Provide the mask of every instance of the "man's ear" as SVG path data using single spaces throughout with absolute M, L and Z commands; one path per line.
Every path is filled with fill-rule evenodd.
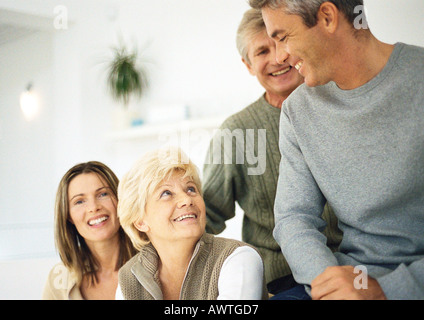
M 248 70 L 251 75 L 256 76 L 256 74 L 252 67 L 250 63 L 248 62 L 243 58 L 242 57 L 242 61 L 246 66 Z
M 149 231 L 150 229 L 148 225 L 140 218 L 138 220 L 133 223 L 134 227 L 138 230 L 145 233 Z
M 342 14 L 336 6 L 331 2 L 327 1 L 322 4 L 321 5 L 318 11 L 317 16 L 318 24 L 325 28 L 328 32 L 333 34 L 336 31 L 339 24 L 340 15 Z

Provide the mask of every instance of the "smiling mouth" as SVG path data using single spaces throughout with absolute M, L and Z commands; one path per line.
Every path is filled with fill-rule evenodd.
M 173 221 L 178 222 L 182 221 L 186 219 L 196 219 L 197 217 L 197 215 L 193 214 L 185 214 L 181 216 L 180 216 L 173 220 Z
M 298 70 L 298 72 L 301 68 L 303 64 L 302 60 L 301 62 L 300 60 L 295 66 L 296 70 Z
M 103 216 L 95 219 L 92 219 L 88 221 L 88 225 L 93 226 L 99 225 L 100 224 L 105 221 L 109 219 L 109 217 L 107 216 Z
M 290 71 L 292 67 L 290 66 L 282 70 L 272 73 L 270 74 L 273 76 L 278 76 L 286 73 Z

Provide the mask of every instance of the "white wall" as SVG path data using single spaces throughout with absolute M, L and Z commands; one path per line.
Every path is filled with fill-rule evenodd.
M 424 30 L 424 1 L 420 0 L 405 0 L 401 1 L 395 0 L 364 0 L 370 28 L 374 35 L 382 41 L 389 43 L 403 42 L 406 43 L 420 46 L 424 46 L 424 33 L 421 31 Z
M 57 259 L 53 242 L 53 214 L 54 196 L 59 180 L 66 170 L 76 163 L 96 159 L 106 163 L 121 176 L 132 162 L 158 143 L 157 136 L 147 141 L 117 143 L 108 139 L 112 124 L 111 114 L 116 105 L 105 92 L 103 62 L 109 55 L 109 48 L 117 43 L 117 36 L 120 32 L 128 43 L 135 41 L 141 49 L 145 45 L 145 64 L 151 76 L 151 89 L 139 104 L 144 108 L 172 104 L 187 105 L 194 117 L 226 116 L 239 110 L 262 94 L 262 89 L 241 63 L 235 47 L 235 33 L 242 14 L 248 7 L 246 0 L 182 0 L 60 1 L 67 9 L 71 22 L 66 30 L 53 29 L 54 9 L 59 3 L 54 0 L 0 0 L 0 7 L 45 16 L 52 21 L 52 29 L 0 46 L 0 299 L 39 299 L 48 267 Z M 374 34 L 384 41 L 391 43 L 398 41 L 424 46 L 424 18 L 424 2 L 420 0 L 365 0 L 370 26 Z M 43 101 L 41 112 L 33 122 L 26 122 L 20 113 L 18 99 L 27 82 L 32 80 Z M 240 213 L 225 235 L 239 238 Z M 196 157 L 196 163 L 201 166 L 201 151 Z M 28 288 L 22 292 L 21 287 L 26 283 Z
M 40 247 L 33 248 L 29 253 L 27 249 L 30 238 L 23 237 L 29 233 L 36 237 L 35 229 L 44 231 L 36 235 L 45 239 L 45 230 L 51 227 L 52 200 L 54 196 L 56 182 L 51 172 L 55 165 L 54 156 L 54 121 L 52 100 L 50 96 L 52 89 L 51 79 L 54 73 L 51 65 L 52 57 L 52 37 L 48 34 L 38 33 L 29 37 L 13 42 L 0 48 L 0 95 L 1 99 L 0 120 L 0 192 L 1 196 L 0 213 L 0 254 L 2 258 L 7 257 L 13 258 L 28 257 L 24 252 L 34 256 L 44 255 L 52 251 L 51 241 L 39 243 Z M 41 99 L 41 108 L 39 116 L 33 122 L 27 122 L 20 111 L 19 94 L 31 80 Z M 14 237 L 19 234 L 23 236 Z

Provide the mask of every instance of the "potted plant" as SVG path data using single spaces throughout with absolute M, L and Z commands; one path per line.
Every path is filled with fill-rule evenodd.
M 148 80 L 145 71 L 137 65 L 137 60 L 138 54 L 136 50 L 129 52 L 125 46 L 113 48 L 114 53 L 113 58 L 108 67 L 108 71 L 107 80 L 108 88 L 113 98 L 123 104 L 123 110 L 119 111 L 121 115 L 116 120 L 116 114 L 114 117 L 116 121 L 120 122 L 124 121 L 126 123 L 120 123 L 114 127 L 128 127 L 133 119 L 135 110 L 130 110 L 130 101 L 132 97 L 139 98 L 141 97 L 148 85 Z

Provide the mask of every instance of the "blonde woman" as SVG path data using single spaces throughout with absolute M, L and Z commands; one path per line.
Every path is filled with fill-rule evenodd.
M 131 239 L 134 245 L 140 252 L 119 270 L 119 283 L 116 298 L 121 299 L 163 300 L 266 299 L 268 294 L 265 288 L 263 262 L 256 249 L 242 242 L 221 238 L 205 233 L 206 216 L 200 181 L 197 168 L 179 148 L 151 152 L 138 161 L 122 179 L 118 189 L 119 202 L 118 207 L 118 215 L 122 226 Z
M 129 239 L 120 226 L 117 216 L 117 193 L 118 179 L 111 169 L 99 162 L 92 161 L 85 163 L 78 164 L 70 169 L 62 178 L 57 191 L 55 209 L 55 242 L 62 262 L 53 267 L 47 280 L 43 294 L 43 299 L 67 300 L 96 299 L 114 299 L 118 281 L 118 271 L 136 252 Z

